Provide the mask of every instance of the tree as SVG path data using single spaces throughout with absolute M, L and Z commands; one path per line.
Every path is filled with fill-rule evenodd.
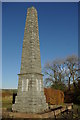
M 64 74 L 64 70 L 63 67 L 64 69 L 63 65 L 64 67 L 63 60 L 59 60 L 61 59 L 57 60 L 59 59 L 56 60 L 52 62 L 47 62 L 44 67 L 45 83 L 46 86 L 47 84 L 48 88 L 50 86 L 56 89 L 64 90 L 65 86 L 64 81 L 64 76 L 65 78 Z
M 76 84 L 74 83 L 77 81 L 78 75 L 78 66 L 79 62 L 78 61 L 78 57 L 75 55 L 70 55 L 72 56 L 68 56 L 64 59 L 57 59 L 51 62 L 48 62 L 45 64 L 43 72 L 45 76 L 45 80 L 44 83 L 47 87 L 51 87 L 50 86 L 57 89 L 62 89 L 62 90 L 66 87 L 64 86 L 68 86 L 69 91 L 71 87 L 72 82 L 73 84 L 74 88 Z
M 77 72 L 78 68 L 78 57 L 75 55 L 71 55 L 73 56 L 68 56 L 65 61 L 65 65 L 67 69 L 68 72 L 66 72 L 66 77 L 68 77 L 68 87 L 70 90 L 70 84 L 72 81 L 74 88 L 76 84 L 75 83 L 78 76 L 78 70 Z

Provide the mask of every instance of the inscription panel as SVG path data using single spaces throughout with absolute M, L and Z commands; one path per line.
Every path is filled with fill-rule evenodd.
M 28 91 L 28 79 L 24 80 L 26 79 L 22 80 L 22 91 Z

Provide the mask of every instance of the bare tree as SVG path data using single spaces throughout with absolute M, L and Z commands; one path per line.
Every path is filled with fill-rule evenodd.
M 73 84 L 74 88 L 75 87 L 75 83 L 77 78 L 78 78 L 78 62 L 79 64 L 78 59 L 78 57 L 76 55 L 73 55 L 69 56 L 64 59 L 57 59 L 52 62 L 47 62 L 44 67 L 43 71 L 45 76 L 45 82 L 44 80 L 45 84 L 45 85 L 50 86 L 55 86 L 59 87 L 61 84 L 64 88 L 64 84 L 67 85 L 68 85 L 68 89 L 70 90 L 70 84 L 74 83 Z
M 44 68 L 45 82 L 44 80 L 45 84 L 45 85 L 50 86 L 57 87 L 55 88 L 62 87 L 59 89 L 64 89 L 62 88 L 64 85 L 64 72 L 63 65 L 64 67 L 63 60 L 58 59 L 52 62 L 47 62 L 44 67 Z
M 78 57 L 76 55 L 68 56 L 65 61 L 65 65 L 66 65 L 68 72 L 68 73 L 66 72 L 67 74 L 66 75 L 68 77 L 68 85 L 69 85 L 69 87 L 70 87 L 70 82 L 72 82 L 74 87 L 75 87 L 75 83 L 78 76 L 78 73 L 77 70 L 78 70 Z M 70 89 L 70 88 L 69 89 Z

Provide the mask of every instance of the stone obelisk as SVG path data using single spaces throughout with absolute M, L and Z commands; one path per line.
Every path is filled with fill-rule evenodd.
M 15 100 L 15 104 L 13 104 L 12 109 L 14 111 L 20 112 L 33 113 L 39 113 L 44 112 L 47 108 L 48 110 L 48 104 L 47 106 L 46 99 L 44 94 L 43 81 L 43 75 L 41 73 L 41 66 L 40 51 L 39 40 L 38 23 L 37 10 L 33 7 L 29 8 L 28 7 L 27 14 L 26 23 L 25 25 L 24 36 L 22 52 L 21 67 L 19 76 L 18 87 L 18 92 Z

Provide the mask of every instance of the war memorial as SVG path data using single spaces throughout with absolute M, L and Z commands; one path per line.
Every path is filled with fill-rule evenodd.
M 15 90 L 11 91 L 12 90 L 5 91 L 3 92 L 4 106 L 5 104 L 5 98 L 7 98 L 6 101 L 6 108 L 5 106 L 2 110 L 2 117 L 3 119 L 8 118 L 16 119 L 16 118 L 20 119 L 20 118 L 24 119 L 31 118 L 40 118 L 41 119 L 45 118 L 50 120 L 51 119 L 57 120 L 56 119 L 57 117 L 62 118 L 64 117 L 65 120 L 66 116 L 66 114 L 68 119 L 68 114 L 70 111 L 69 117 L 72 119 L 73 116 L 71 117 L 71 110 L 73 111 L 73 104 L 63 104 L 64 102 L 64 95 L 63 91 L 51 88 L 44 88 L 43 83 L 43 75 L 41 72 L 41 64 L 40 51 L 39 36 L 38 23 L 38 19 L 37 10 L 33 7 L 31 7 L 27 9 L 27 15 L 25 24 L 24 35 L 22 51 L 21 64 L 20 72 L 18 75 L 18 87 L 17 91 Z M 65 114 L 63 116 L 63 112 L 67 113 Z M 16 98 L 14 95 L 16 94 Z M 14 91 L 16 92 L 15 94 Z M 57 116 L 60 115 L 62 116 Z M 9 104 L 8 102 L 9 100 Z M 73 113 L 72 114 L 73 115 Z
M 18 90 L 17 95 L 15 100 L 15 104 L 12 105 L 12 110 L 15 111 L 19 112 L 34 113 L 39 113 L 43 112 L 48 109 L 48 104 L 46 103 L 46 99 L 44 93 L 43 80 L 43 76 L 41 72 L 41 63 L 40 52 L 39 39 L 38 22 L 37 10 L 33 7 L 29 8 L 28 8 L 27 12 L 27 16 L 25 25 L 24 36 L 22 52 L 21 65 L 20 74 L 18 74 L 19 78 L 18 85 Z

